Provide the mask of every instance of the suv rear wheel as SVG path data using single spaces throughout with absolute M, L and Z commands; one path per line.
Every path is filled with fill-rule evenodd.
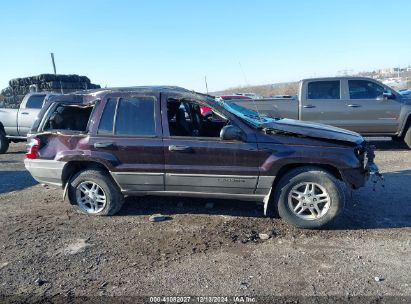
M 284 219 L 295 226 L 302 228 L 318 228 L 323 227 L 336 218 L 343 209 L 345 204 L 345 193 L 342 183 L 332 175 L 323 169 L 315 167 L 303 167 L 292 170 L 284 175 L 278 184 L 276 193 L 273 202 L 277 202 L 278 214 Z
M 104 215 L 113 215 L 120 210 L 124 202 L 124 197 L 118 187 L 107 173 L 97 170 L 86 170 L 78 173 L 71 179 L 68 191 L 70 203 L 79 211 L 84 214 L 101 216 Z
M 6 153 L 9 147 L 9 142 L 8 138 L 6 138 L 5 134 L 0 131 L 0 154 L 2 154 Z

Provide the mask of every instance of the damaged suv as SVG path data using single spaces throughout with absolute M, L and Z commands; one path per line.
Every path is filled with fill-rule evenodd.
M 158 195 L 221 198 L 263 202 L 265 215 L 279 215 L 293 225 L 304 228 L 317 228 L 328 224 L 342 211 L 346 198 L 347 188 L 354 189 L 364 186 L 370 174 L 379 172 L 373 161 L 374 153 L 361 136 L 356 133 L 329 126 L 286 119 L 271 119 L 229 101 L 217 101 L 210 96 L 175 87 L 134 87 L 95 90 L 52 97 L 43 108 L 28 137 L 28 151 L 26 155 L 25 165 L 35 179 L 41 183 L 58 186 L 64 189 L 63 199 L 67 198 L 76 209 L 83 213 L 91 215 L 112 215 L 119 211 L 123 204 L 125 196 L 138 195 Z M 202 106 L 210 107 L 212 114 L 205 117 L 199 112 Z

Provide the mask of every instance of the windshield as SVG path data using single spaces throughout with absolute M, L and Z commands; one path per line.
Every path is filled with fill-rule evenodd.
M 227 101 L 223 101 L 219 100 L 221 101 L 216 101 L 221 105 L 227 110 L 238 117 L 250 124 L 254 127 L 258 128 L 262 126 L 264 124 L 272 122 L 276 120 L 276 119 L 262 115 L 250 109 L 241 106 L 234 102 Z M 252 102 L 251 100 L 250 103 Z

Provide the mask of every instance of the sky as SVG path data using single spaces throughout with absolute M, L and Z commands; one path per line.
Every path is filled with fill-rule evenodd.
M 55 54 L 57 73 L 86 75 L 95 83 L 108 87 L 143 85 L 176 85 L 205 93 L 205 76 L 210 92 L 237 86 L 254 85 L 293 81 L 308 77 L 334 76 L 341 70 L 363 71 L 411 64 L 411 28 L 410 24 L 411 0 L 386 1 L 378 0 L 265 0 L 203 0 L 158 0 L 112 1 L 108 0 L 30 1 L 2 1 L 0 13 L 0 89 L 6 87 L 10 79 L 53 72 L 50 56 L 51 51 Z

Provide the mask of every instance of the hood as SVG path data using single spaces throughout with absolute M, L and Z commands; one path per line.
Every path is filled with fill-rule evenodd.
M 401 97 L 402 101 L 405 103 L 403 104 L 411 105 L 411 95 L 405 95 Z
M 281 119 L 262 125 L 263 129 L 269 132 L 276 133 L 286 133 L 304 136 L 312 138 L 332 140 L 341 141 L 347 142 L 355 144 L 361 144 L 364 140 L 362 136 L 355 132 L 350 131 L 343 129 L 327 125 L 316 123 L 301 121 L 290 119 Z

